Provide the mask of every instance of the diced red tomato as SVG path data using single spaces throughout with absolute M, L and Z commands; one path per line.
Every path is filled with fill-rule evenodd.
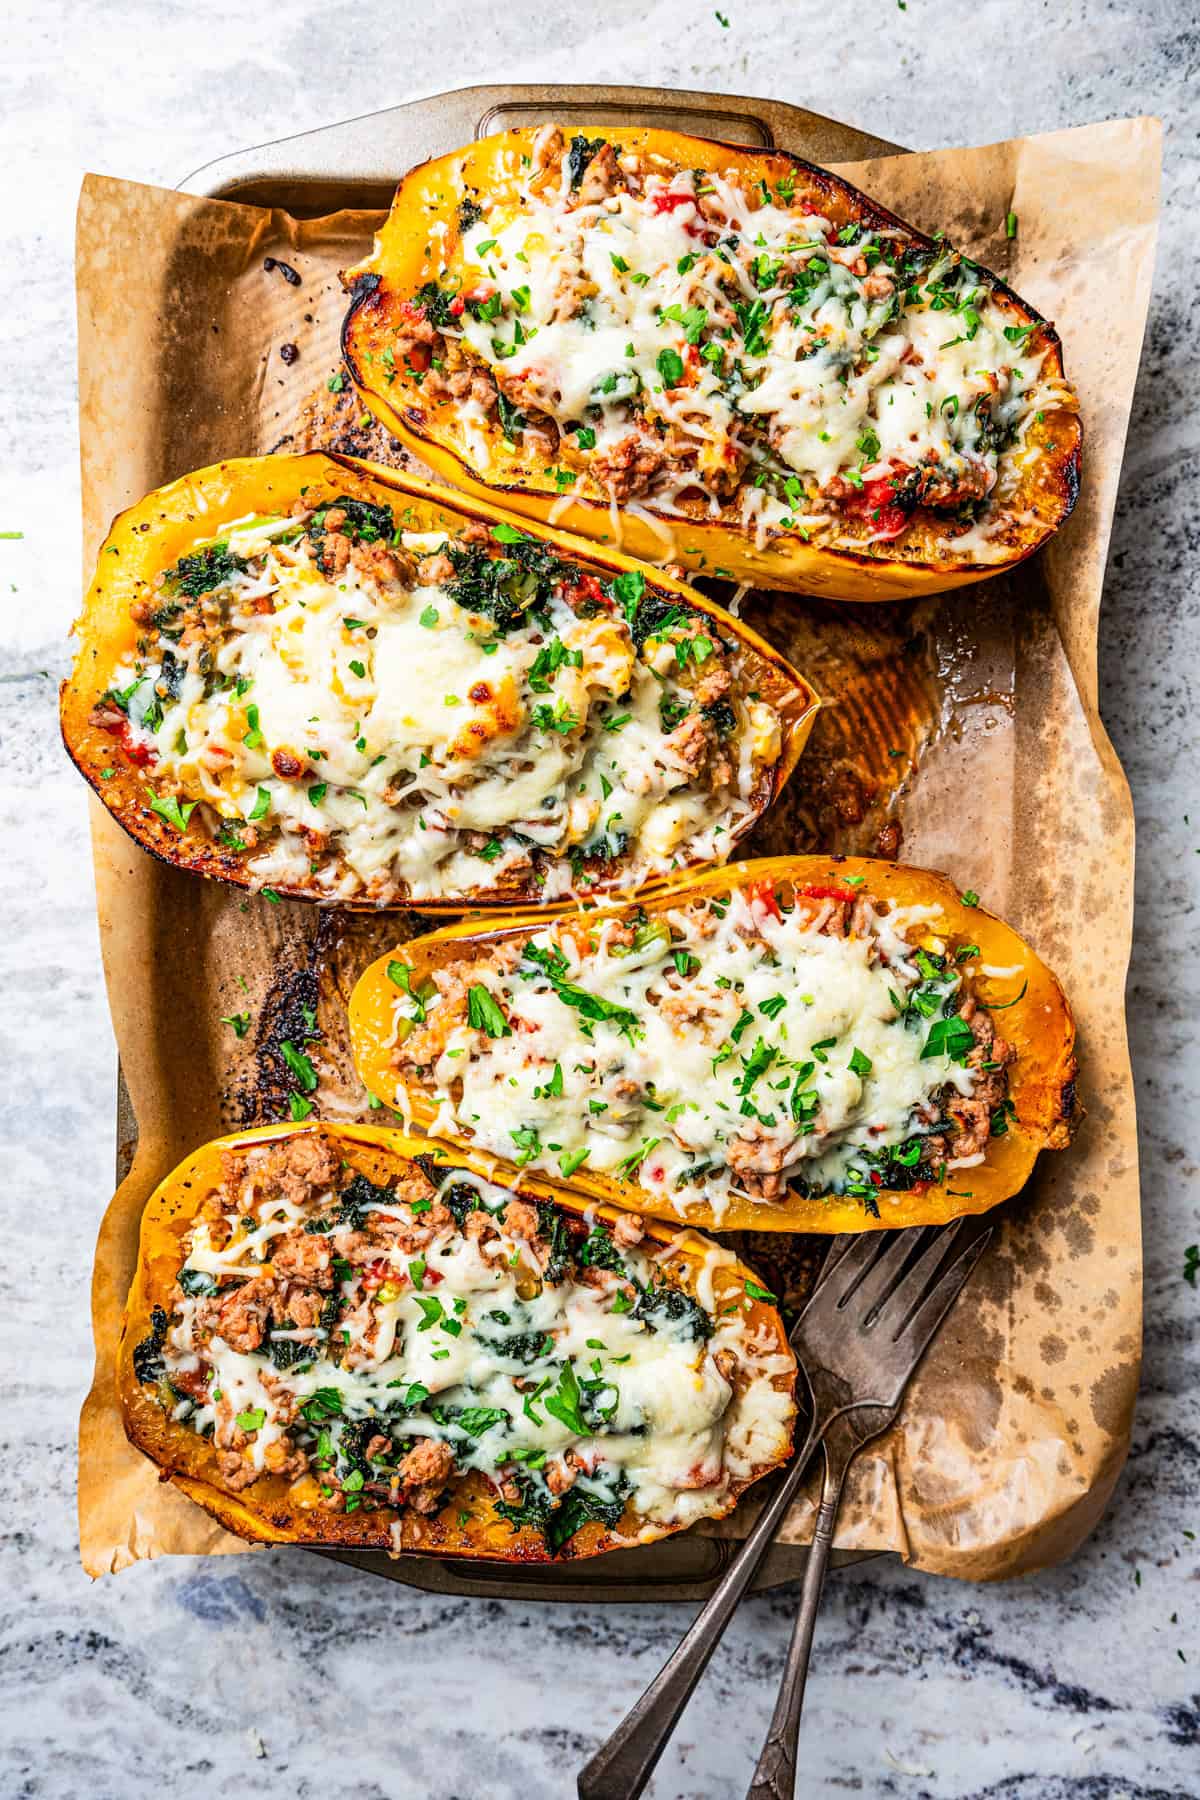
M 390 1264 L 386 1258 L 377 1258 L 366 1267 L 362 1279 L 362 1286 L 367 1293 L 373 1293 L 389 1279 L 403 1279 L 395 1276 Z
M 652 207 L 657 214 L 672 212 L 685 205 L 696 205 L 694 194 L 675 192 L 658 192 L 652 198 Z
M 892 474 L 865 482 L 861 490 L 843 502 L 843 508 L 850 515 L 868 518 L 876 534 L 887 539 L 898 537 L 910 523 L 910 514 L 897 503 L 897 484 L 910 472 L 903 465 L 894 464 Z
M 572 582 L 568 591 L 571 600 L 577 603 L 583 601 L 591 602 L 599 605 L 607 610 L 611 610 L 614 603 L 611 598 L 604 594 L 597 577 L 582 573 Z
M 763 880 L 752 884 L 748 891 L 748 898 L 751 905 L 758 905 L 769 915 L 781 920 L 782 914 L 773 884 L 770 880 Z
M 465 309 L 465 300 L 462 294 L 458 294 L 451 302 L 448 309 L 452 316 L 456 317 L 460 317 L 463 313 Z
M 158 759 L 155 751 L 150 745 L 138 743 L 133 739 L 128 719 L 124 719 L 118 728 L 116 734 L 129 761 L 139 767 L 150 767 L 155 765 Z
M 804 897 L 821 900 L 834 900 L 840 902 L 849 902 L 855 897 L 850 890 L 833 886 L 825 886 L 809 884 L 797 888 L 796 892 Z
M 209 1401 L 208 1383 L 215 1372 L 212 1365 L 195 1370 L 173 1370 L 171 1376 L 171 1384 L 202 1403 Z
M 441 1284 L 445 1278 L 442 1272 L 434 1268 L 427 1268 L 423 1279 L 425 1284 L 431 1286 L 436 1286 Z
M 405 358 L 408 367 L 414 372 L 423 373 L 429 368 L 431 359 L 431 351 L 430 346 L 423 344 L 413 344 L 409 349 Z

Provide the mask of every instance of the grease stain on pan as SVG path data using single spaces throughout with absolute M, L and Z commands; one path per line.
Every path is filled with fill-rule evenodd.
M 902 839 L 901 799 L 926 748 L 940 730 L 942 703 L 933 620 L 937 608 L 929 602 L 870 605 L 821 601 L 753 591 L 740 616 L 806 673 L 824 701 L 792 783 L 746 841 L 748 855 L 818 852 L 898 855 Z M 723 591 L 706 584 L 713 597 L 721 600 Z
M 347 372 L 338 366 L 344 384 L 339 391 L 330 391 L 327 376 L 302 404 L 296 426 L 270 446 L 270 454 L 320 451 L 362 458 L 433 481 L 437 479 L 373 416 L 366 413 Z
M 289 1118 L 292 1094 L 302 1093 L 284 1048 L 285 1044 L 309 1058 L 318 1082 L 314 1090 L 301 1096 L 311 1102 L 314 1114 L 337 1123 L 391 1121 L 391 1114 L 374 1110 L 355 1072 L 348 1035 L 347 1000 L 359 973 L 381 953 L 427 928 L 427 922 L 410 912 L 363 915 L 296 906 L 298 929 L 289 935 L 276 962 L 275 972 L 256 1017 L 252 1055 L 243 1063 L 227 1094 L 226 1109 L 238 1129 Z

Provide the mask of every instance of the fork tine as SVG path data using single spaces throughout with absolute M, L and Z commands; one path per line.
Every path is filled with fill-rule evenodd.
M 913 1367 L 927 1347 L 956 1300 L 978 1261 L 994 1237 L 994 1228 L 988 1227 L 964 1249 L 936 1282 L 933 1288 L 912 1314 L 907 1323 L 892 1338 L 893 1352 L 909 1356 Z
M 840 1307 L 885 1247 L 886 1233 L 865 1233 L 842 1234 L 833 1239 L 816 1284 L 801 1316 L 806 1317 L 819 1305 L 822 1312 L 830 1308 Z
M 928 1232 L 917 1256 L 910 1267 L 879 1300 L 876 1318 L 871 1322 L 880 1329 L 901 1330 L 956 1251 L 964 1246 L 959 1241 L 962 1234 L 963 1219 L 959 1218 Z M 912 1243 L 916 1245 L 916 1233 L 909 1233 Z
M 904 1229 L 877 1234 L 885 1240 L 883 1249 L 864 1275 L 850 1290 L 843 1305 L 852 1300 L 856 1315 L 865 1322 L 874 1323 L 873 1316 L 889 1298 L 892 1290 L 901 1277 L 904 1266 L 922 1240 L 923 1230 Z

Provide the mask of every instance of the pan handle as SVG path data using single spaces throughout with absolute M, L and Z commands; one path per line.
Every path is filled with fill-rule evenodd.
M 598 101 L 557 97 L 571 90 L 547 90 L 546 98 L 514 98 L 493 104 L 478 118 L 474 136 L 479 139 L 508 129 L 534 127 L 553 122 L 569 126 L 649 127 L 677 131 L 760 149 L 774 149 L 776 138 L 767 117 L 754 110 L 754 101 L 726 106 L 703 96 L 660 96 L 659 90 L 624 90 L 628 97 Z

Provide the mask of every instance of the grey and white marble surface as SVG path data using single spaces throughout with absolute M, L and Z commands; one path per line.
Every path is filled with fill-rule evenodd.
M 827 1592 L 803 1738 L 805 1793 L 1032 1799 L 1200 1796 L 1200 1291 L 1183 1281 L 1185 1246 L 1200 1239 L 1196 1170 L 1200 651 L 1196 263 L 1200 34 L 1190 0 L 841 0 L 723 0 L 724 17 L 698 0 L 528 0 L 522 5 L 235 0 L 13 0 L 0 61 L 0 130 L 6 247 L 0 266 L 5 474 L 0 490 L 0 538 L 0 864 L 5 1252 L 0 1262 L 5 1494 L 0 1505 L 0 1795 L 135 1800 L 157 1795 L 456 1796 L 461 1800 L 546 1800 L 574 1793 L 573 1772 L 660 1664 L 689 1609 L 544 1607 L 440 1599 L 362 1577 L 294 1552 L 229 1561 L 152 1563 L 92 1586 L 76 1563 L 75 1417 L 91 1371 L 87 1300 L 93 1234 L 112 1174 L 114 1067 L 90 888 L 84 793 L 59 752 L 54 701 L 79 581 L 71 226 L 85 168 L 166 185 L 222 153 L 441 88 L 494 79 L 607 79 L 776 95 L 930 148 L 1152 110 L 1166 120 L 1165 214 L 1154 302 L 1109 567 L 1101 656 L 1104 714 L 1133 784 L 1140 826 L 1135 950 L 1129 990 L 1144 1159 L 1147 1324 L 1145 1378 L 1131 1458 L 1104 1523 L 1075 1559 L 1052 1573 L 1001 1588 L 967 1588 L 878 1563 L 834 1578 Z M 722 1800 L 743 1793 L 780 1671 L 794 1601 L 785 1592 L 745 1606 L 653 1785 L 657 1799 Z

